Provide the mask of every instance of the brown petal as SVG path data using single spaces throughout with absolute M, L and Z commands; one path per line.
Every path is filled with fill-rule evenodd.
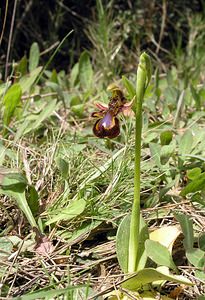
M 97 107 L 101 110 L 104 111 L 108 109 L 108 105 L 104 103 L 95 103 L 96 107 Z

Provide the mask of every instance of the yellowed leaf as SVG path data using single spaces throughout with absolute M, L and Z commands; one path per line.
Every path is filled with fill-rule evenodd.
M 175 225 L 176 226 L 165 226 L 153 231 L 153 232 L 150 233 L 150 239 L 158 242 L 164 246 L 167 247 L 171 254 L 173 245 L 178 236 L 180 235 L 181 231 L 179 226 Z

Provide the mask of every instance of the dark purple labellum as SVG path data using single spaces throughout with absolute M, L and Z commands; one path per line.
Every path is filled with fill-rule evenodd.
M 97 137 L 102 138 L 108 137 L 109 138 L 113 138 L 117 137 L 120 133 L 120 130 L 119 121 L 116 117 L 112 117 L 112 120 L 109 120 L 109 118 L 105 118 L 107 117 L 107 113 L 106 115 L 104 118 L 97 120 L 93 128 L 93 132 Z

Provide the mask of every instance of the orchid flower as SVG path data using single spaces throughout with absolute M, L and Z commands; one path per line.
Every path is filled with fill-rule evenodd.
M 109 85 L 108 90 L 112 92 L 112 95 L 108 104 L 108 105 L 103 104 L 101 103 L 97 103 L 96 105 L 100 110 L 100 111 L 92 113 L 92 117 L 98 118 L 98 119 L 94 125 L 93 130 L 93 132 L 97 137 L 102 138 L 108 137 L 109 138 L 113 138 L 117 137 L 120 133 L 120 124 L 117 116 L 121 111 L 125 116 L 127 113 L 131 108 L 134 99 L 130 102 L 125 102 L 127 101 L 119 87 L 115 85 Z

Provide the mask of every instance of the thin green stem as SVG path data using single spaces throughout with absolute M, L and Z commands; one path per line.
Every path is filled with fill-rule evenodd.
M 51 62 L 55 56 L 58 51 L 61 47 L 65 41 L 74 30 L 71 30 L 70 32 L 66 34 L 66 35 L 58 45 L 57 47 L 51 56 L 48 61 L 43 68 L 35 81 L 35 84 L 37 84 L 45 70 L 46 70 L 48 66 Z
M 138 248 L 139 244 L 140 222 L 140 171 L 141 149 L 141 144 L 142 122 L 142 105 L 144 94 L 150 78 L 150 65 L 149 56 L 144 52 L 140 57 L 139 65 L 138 67 L 137 74 L 136 93 L 135 114 L 136 120 L 135 125 L 135 162 L 134 185 L 134 199 L 132 209 L 130 227 L 129 249 L 128 272 L 131 273 L 137 271 L 138 267 Z

